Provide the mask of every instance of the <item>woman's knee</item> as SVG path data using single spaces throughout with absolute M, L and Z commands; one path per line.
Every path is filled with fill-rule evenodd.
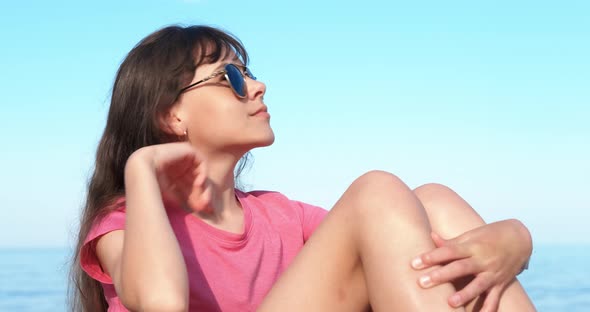
M 420 201 L 426 210 L 429 211 L 436 212 L 433 210 L 445 210 L 444 213 L 453 212 L 447 210 L 460 209 L 464 209 L 466 204 L 458 194 L 448 187 L 444 185 L 436 183 L 427 183 L 414 189 L 413 192 Z
M 483 223 L 483 221 L 471 206 L 466 201 L 450 188 L 444 185 L 436 183 L 428 183 L 414 189 L 413 192 L 418 199 L 419 199 L 427 213 L 431 222 L 435 223 L 439 220 L 443 219 L 446 220 L 467 218 L 472 219 L 478 223 Z
M 356 179 L 353 183 L 353 185 L 358 185 L 362 187 L 370 187 L 371 189 L 388 188 L 396 188 L 405 186 L 404 182 L 398 177 L 390 172 L 378 170 L 373 170 L 365 173 Z
M 450 188 L 442 184 L 436 183 L 428 183 L 415 188 L 413 191 L 417 198 L 425 205 L 429 203 L 453 200 L 459 195 Z
M 403 181 L 393 174 L 385 171 L 375 170 L 366 173 L 357 178 L 352 184 L 350 188 L 353 191 L 360 197 L 378 197 L 390 195 L 402 195 L 407 192 L 411 191 Z
M 399 214 L 403 212 L 402 210 L 410 210 L 421 209 L 419 203 L 411 189 L 399 178 L 393 174 L 385 171 L 374 170 L 366 173 L 355 180 L 351 185 L 348 191 L 349 195 L 355 203 L 355 207 L 362 213 L 367 213 L 373 215 L 378 214 L 379 210 L 385 209 L 389 212 L 394 211 Z

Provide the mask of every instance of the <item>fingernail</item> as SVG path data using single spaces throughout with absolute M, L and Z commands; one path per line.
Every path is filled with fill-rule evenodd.
M 420 269 L 424 266 L 421 258 L 419 257 L 412 260 L 411 265 L 414 269 Z
M 433 284 L 432 283 L 430 276 L 422 276 L 421 278 L 420 276 L 419 282 L 422 287 L 429 287 Z
M 449 298 L 449 300 L 452 306 L 456 307 L 460 305 L 460 296 L 456 294 L 455 294 Z

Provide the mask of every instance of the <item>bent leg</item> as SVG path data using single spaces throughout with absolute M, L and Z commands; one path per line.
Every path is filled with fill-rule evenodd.
M 420 288 L 416 282 L 419 274 L 409 266 L 412 257 L 433 248 L 427 216 L 420 202 L 406 185 L 393 175 L 383 172 L 370 172 L 355 180 L 332 209 L 289 267 L 273 287 L 261 305 L 258 311 L 360 311 L 370 306 L 376 311 L 463 311 L 449 307 L 446 298 L 454 292 L 452 284 L 445 284 L 426 290 Z
M 413 191 L 422 203 L 428 215 L 429 221 L 434 231 L 438 233 L 442 238 L 447 239 L 453 238 L 475 228 L 485 225 L 484 221 L 470 205 L 456 193 L 446 186 L 432 183 L 421 186 Z M 505 291 L 500 300 L 499 311 L 534 311 L 535 309 L 529 298 L 519 282 L 516 279 Z M 479 310 L 483 298 L 478 298 L 468 305 L 468 310 Z M 458 289 L 463 287 L 456 284 Z M 467 284 L 463 282 L 460 284 Z

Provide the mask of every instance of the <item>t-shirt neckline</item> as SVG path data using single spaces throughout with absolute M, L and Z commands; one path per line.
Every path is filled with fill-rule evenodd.
M 236 189 L 234 189 L 235 195 L 239 202 L 244 215 L 244 228 L 241 234 L 231 232 L 217 228 L 209 224 L 197 216 L 191 213 L 187 215 L 189 222 L 197 226 L 208 236 L 222 243 L 226 243 L 235 246 L 243 245 L 247 240 L 251 232 L 252 216 L 251 209 L 246 200 L 249 194 Z

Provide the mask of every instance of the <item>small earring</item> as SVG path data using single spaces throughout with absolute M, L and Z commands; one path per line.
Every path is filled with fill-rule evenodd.
M 188 130 L 184 130 L 183 134 L 182 136 L 178 136 L 178 140 L 179 142 L 183 142 L 188 141 Z

